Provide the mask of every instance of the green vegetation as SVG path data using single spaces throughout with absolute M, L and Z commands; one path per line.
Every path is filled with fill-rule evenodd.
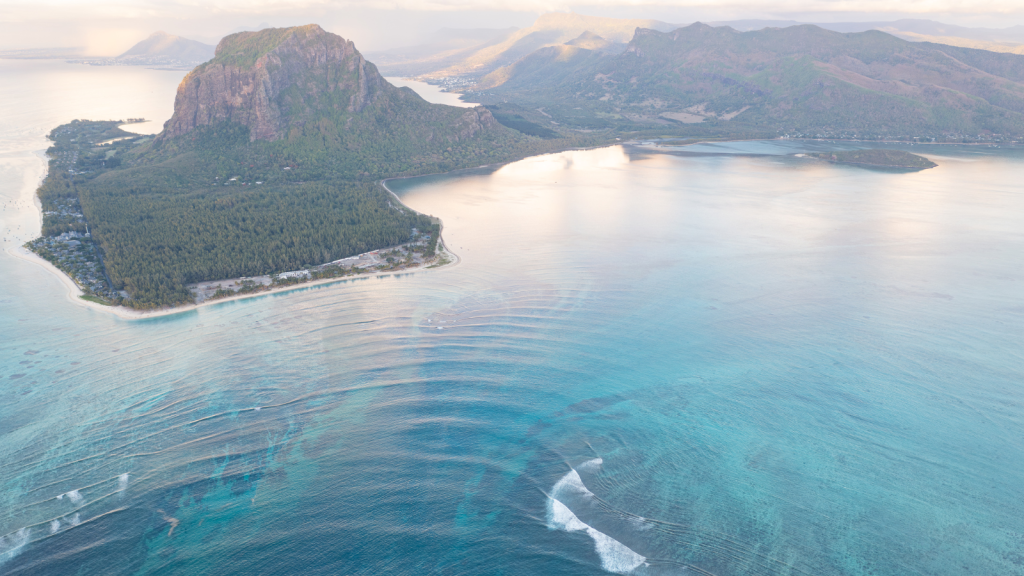
M 111 301 L 95 296 L 91 294 L 83 294 L 78 297 L 84 300 L 107 306 L 115 305 Z
M 578 143 L 589 144 L 588 138 L 544 140 L 506 131 L 484 135 L 475 142 L 425 151 L 414 137 L 402 138 L 401 128 L 385 123 L 376 131 L 365 129 L 331 139 L 332 123 L 325 122 L 295 132 L 293 137 L 276 141 L 250 141 L 248 127 L 230 123 L 199 127 L 184 137 L 155 139 L 135 136 L 99 148 L 93 143 L 122 136 L 114 122 L 80 121 L 54 129 L 50 172 L 38 191 L 44 207 L 43 237 L 28 246 L 56 264 L 84 287 L 96 281 L 95 296 L 141 310 L 194 302 L 188 283 L 299 270 L 368 251 L 409 242 L 412 229 L 437 230 L 431 220 L 399 205 L 376 181 L 388 176 L 438 172 L 508 161 Z M 95 249 L 74 261 L 78 268 L 60 263 L 72 252 L 47 249 L 63 233 L 85 234 L 88 229 L 92 238 L 70 238 Z M 439 122 L 429 128 L 442 135 L 446 126 Z M 77 265 L 79 260 L 91 262 L 89 270 Z M 428 255 L 434 257 L 435 234 Z
M 428 225 L 425 218 L 388 202 L 388 196 L 375 184 L 340 181 L 256 185 L 248 182 L 226 187 L 234 190 L 189 191 L 182 194 L 169 194 L 166 188 L 97 186 L 87 188 L 85 203 L 97 237 L 104 238 L 109 273 L 114 282 L 128 291 L 136 302 L 183 303 L 192 299 L 184 284 L 213 279 L 258 275 L 294 270 L 409 240 L 411 228 Z
M 79 185 L 99 174 L 119 167 L 124 154 L 142 139 L 138 135 L 123 131 L 118 127 L 125 121 L 110 121 L 96 122 L 76 120 L 51 131 L 48 137 L 55 143 L 46 151 L 49 158 L 49 172 L 37 192 L 43 211 L 42 237 L 25 244 L 27 247 L 67 274 L 86 293 L 82 296 L 89 300 L 104 303 L 119 302 L 121 298 L 105 273 L 102 251 L 91 234 L 79 199 Z M 129 119 L 128 123 L 142 119 Z
M 221 64 L 226 66 L 245 67 L 250 67 L 261 57 L 278 47 L 284 41 L 291 36 L 296 28 L 273 28 L 254 32 L 244 32 L 227 36 L 219 43 L 215 58 L 199 67 L 194 71 L 199 72 L 212 65 Z
M 926 158 L 905 151 L 885 149 L 869 149 L 865 150 L 842 151 L 830 153 L 816 154 L 817 158 L 837 163 L 889 168 L 921 170 L 938 166 Z
M 625 51 L 617 56 L 567 45 L 543 48 L 481 78 L 463 99 L 489 105 L 518 106 L 525 121 L 580 130 L 659 131 L 681 136 L 738 138 L 743 134 L 813 138 L 955 142 L 1013 142 L 1024 138 L 1024 58 L 1017 55 L 905 41 L 878 31 L 846 35 L 807 25 L 739 33 L 729 28 L 696 24 L 670 32 L 639 29 Z
M 240 277 L 266 276 L 304 270 L 308 278 L 343 273 L 322 266 L 354 255 L 409 243 L 415 230 L 432 230 L 433 240 L 424 239 L 423 254 L 433 259 L 438 231 L 430 219 L 404 208 L 378 182 L 387 177 L 441 172 L 515 160 L 538 153 L 597 143 L 600 139 L 584 134 L 544 134 L 546 139 L 505 128 L 486 111 L 428 104 L 411 90 L 392 87 L 344 40 L 313 25 L 232 35 L 222 41 L 215 59 L 188 74 L 175 102 L 175 114 L 159 137 L 138 137 L 119 130 L 114 122 L 74 122 L 51 132 L 51 170 L 38 193 L 44 204 L 44 236 L 29 247 L 72 270 L 80 270 L 79 285 L 96 283 L 95 296 L 143 309 L 194 302 L 190 284 Z M 392 255 L 379 269 L 399 269 L 422 257 Z M 243 87 L 249 82 L 270 83 L 269 98 L 254 98 Z M 267 53 L 274 53 L 273 66 L 257 69 L 253 63 Z M 224 70 L 210 65 L 223 63 L 237 81 L 222 83 Z M 87 268 L 79 266 L 82 257 L 90 258 Z
M 27 247 L 67 274 L 89 296 L 111 302 L 120 300 L 120 295 L 115 292 L 105 274 L 99 249 L 88 234 L 79 234 L 75 232 L 67 232 L 50 237 L 44 236 L 26 244 Z
M 426 267 L 429 269 L 443 267 L 451 262 L 450 258 L 446 255 L 442 255 L 435 263 Z
M 560 134 L 550 129 L 525 119 L 522 115 L 516 114 L 504 114 L 498 111 L 498 107 L 490 107 L 491 111 L 495 119 L 504 126 L 511 128 L 525 134 L 542 138 L 558 138 Z

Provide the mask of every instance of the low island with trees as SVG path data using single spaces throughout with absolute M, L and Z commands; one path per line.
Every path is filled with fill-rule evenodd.
M 919 171 L 937 166 L 938 165 L 926 158 L 906 151 L 890 149 L 865 149 L 863 150 L 854 150 L 820 153 L 813 156 L 819 159 L 839 164 L 846 164 L 877 168 L 886 168 Z

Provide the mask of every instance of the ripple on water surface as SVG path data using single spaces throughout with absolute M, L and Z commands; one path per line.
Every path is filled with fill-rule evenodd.
M 1017 493 L 1022 464 L 1020 376 L 1024 367 L 1019 294 L 1022 202 L 1016 187 L 1022 160 L 1016 152 L 965 153 L 966 160 L 916 174 L 891 174 L 741 155 L 669 156 L 616 149 L 535 158 L 505 169 L 391 183 L 408 205 L 444 218 L 446 239 L 464 260 L 449 270 L 336 284 L 207 307 L 191 313 L 138 322 L 123 321 L 64 302 L 62 288 L 22 261 L 0 260 L 5 277 L 18 279 L 0 297 L 5 336 L 0 363 L 0 569 L 6 574 L 111 573 L 431 573 L 626 574 L 1020 574 L 1024 511 Z

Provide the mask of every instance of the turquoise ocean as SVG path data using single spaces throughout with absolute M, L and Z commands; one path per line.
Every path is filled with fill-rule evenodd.
M 40 229 L 31 195 L 44 169 L 45 132 L 74 118 L 152 117 L 151 133 L 168 117 L 182 72 L 0 60 L 0 398 L 0 574 L 392 574 L 876 575 L 1022 575 L 1024 566 L 1024 150 L 989 147 L 911 146 L 940 165 L 914 174 L 811 162 L 795 153 L 856 146 L 823 142 L 779 141 L 676 146 L 639 144 L 542 156 L 501 167 L 389 182 L 408 206 L 444 219 L 446 244 L 462 261 L 447 269 L 339 282 L 143 320 L 127 320 L 78 304 L 55 275 L 12 252 Z

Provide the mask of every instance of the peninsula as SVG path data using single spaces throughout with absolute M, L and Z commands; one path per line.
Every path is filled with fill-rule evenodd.
M 39 191 L 44 213 L 43 237 L 27 246 L 71 275 L 90 299 L 143 310 L 195 303 L 197 283 L 297 273 L 282 280 L 354 272 L 350 266 L 323 266 L 384 249 L 399 250 L 376 265 L 376 270 L 400 268 L 402 263 L 432 265 L 421 258 L 438 242 L 439 221 L 406 208 L 379 183 L 385 178 L 441 172 L 515 160 L 534 154 L 599 142 L 598 138 L 583 134 L 544 139 L 504 127 L 483 106 L 469 109 L 427 103 L 410 89 L 391 86 L 350 42 L 315 25 L 234 34 L 221 40 L 214 58 L 191 71 L 178 87 L 173 116 L 156 137 L 139 137 L 120 130 L 116 122 L 75 121 L 51 132 L 50 170 Z

